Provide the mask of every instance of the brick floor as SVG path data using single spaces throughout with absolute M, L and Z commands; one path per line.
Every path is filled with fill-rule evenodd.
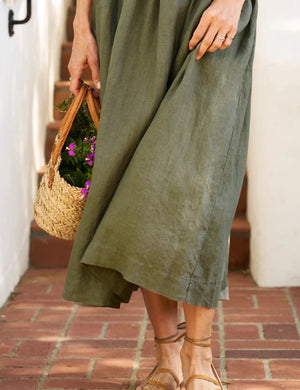
M 134 389 L 137 382 L 149 373 L 154 364 L 153 334 L 144 309 L 142 298 L 139 292 L 134 293 L 131 303 L 123 306 L 120 310 L 104 308 L 84 307 L 62 299 L 61 295 L 66 271 L 62 269 L 29 269 L 25 274 L 7 302 L 0 312 L 0 390 L 45 390 Z M 248 273 L 239 271 L 229 273 L 230 293 L 231 297 L 229 301 L 220 303 L 213 326 L 213 348 L 215 363 L 228 390 L 275 390 L 279 389 L 294 390 L 300 389 L 300 326 L 299 322 L 300 304 L 300 288 L 258 288 Z

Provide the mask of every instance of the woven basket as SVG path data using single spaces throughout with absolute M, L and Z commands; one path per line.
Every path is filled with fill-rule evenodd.
M 67 182 L 60 176 L 59 169 L 61 161 L 61 152 L 69 133 L 76 115 L 81 105 L 84 98 L 86 98 L 89 110 L 94 123 L 98 130 L 100 107 L 99 99 L 94 98 L 90 87 L 83 83 L 79 93 L 73 100 L 63 119 L 58 133 L 54 142 L 50 158 L 38 189 L 35 201 L 33 207 L 33 213 L 36 223 L 44 230 L 53 236 L 68 240 L 74 239 L 76 235 L 86 200 L 82 198 L 81 188 L 73 186 Z

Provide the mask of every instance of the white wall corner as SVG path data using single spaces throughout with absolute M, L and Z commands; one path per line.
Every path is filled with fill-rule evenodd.
M 291 0 L 284 2 L 269 0 L 265 0 L 259 4 L 257 39 L 254 66 L 251 125 L 247 166 L 248 178 L 248 217 L 251 227 L 251 270 L 255 280 L 261 286 L 295 286 L 300 285 L 300 187 L 299 174 L 300 152 L 300 101 L 299 97 L 300 83 L 300 51 L 294 49 L 299 46 L 300 22 L 300 2 Z

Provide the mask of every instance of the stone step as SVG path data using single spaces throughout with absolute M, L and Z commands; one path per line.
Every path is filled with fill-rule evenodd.
M 71 41 L 69 42 L 65 42 L 62 44 L 61 53 L 61 65 L 60 70 L 61 80 L 69 80 L 70 74 L 69 75 L 68 65 L 71 54 L 72 48 L 72 43 Z M 91 72 L 89 68 L 86 68 L 83 73 L 82 78 L 84 80 L 90 80 L 92 79 L 91 74 Z

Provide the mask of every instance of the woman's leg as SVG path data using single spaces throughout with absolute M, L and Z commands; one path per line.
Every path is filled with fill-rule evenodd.
M 215 378 L 211 368 L 212 358 L 211 347 L 206 347 L 198 346 L 185 341 L 181 351 L 182 366 L 184 381 L 193 375 L 204 375 L 213 378 Z M 192 339 L 202 339 L 211 335 L 213 318 L 216 310 L 204 307 L 197 307 L 184 303 L 183 305 L 186 323 L 186 332 L 188 337 Z M 221 387 L 207 381 L 198 379 L 196 380 L 192 380 L 188 385 L 187 390 L 213 390 L 218 389 Z M 210 343 L 211 339 L 209 339 L 203 343 Z
M 176 335 L 177 331 L 177 302 L 160 295 L 156 294 L 145 289 L 141 288 L 148 315 L 154 331 L 154 336 L 161 339 Z M 182 370 L 180 354 L 181 342 L 176 342 L 174 343 L 156 344 L 156 354 L 158 366 L 164 368 L 170 369 L 175 373 L 181 383 L 183 378 L 182 375 Z M 176 387 L 174 379 L 167 373 L 157 373 L 153 379 L 165 385 L 175 389 Z M 138 387 L 138 389 L 153 389 L 157 390 L 156 386 L 146 383 L 142 387 Z
M 155 337 L 162 338 L 168 337 L 176 334 L 177 330 L 177 302 L 155 293 L 151 292 L 148 290 L 141 288 L 145 304 L 147 310 L 148 316 L 153 327 Z

